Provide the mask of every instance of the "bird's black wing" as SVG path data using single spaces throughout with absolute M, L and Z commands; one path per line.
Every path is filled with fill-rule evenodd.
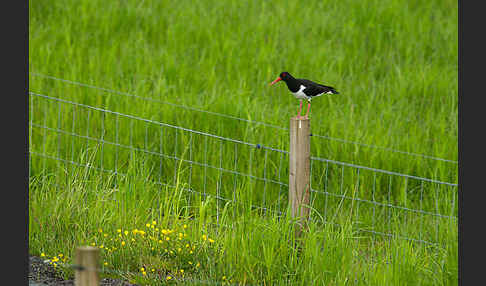
M 335 89 L 334 87 L 324 85 L 316 83 L 306 79 L 298 79 L 307 87 L 304 91 L 307 95 L 311 96 L 315 96 L 319 94 L 330 92 L 336 94 L 338 93 Z

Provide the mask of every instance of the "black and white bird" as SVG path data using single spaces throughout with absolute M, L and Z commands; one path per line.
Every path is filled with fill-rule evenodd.
M 334 87 L 324 85 L 305 79 L 298 79 L 293 77 L 290 73 L 286 72 L 282 72 L 274 81 L 269 84 L 272 85 L 282 80 L 286 83 L 288 88 L 293 94 L 296 98 L 300 99 L 300 105 L 299 112 L 297 117 L 301 119 L 302 104 L 302 100 L 305 99 L 308 101 L 308 105 L 306 114 L 303 118 L 308 118 L 309 113 L 311 105 L 311 100 L 316 97 L 320 96 L 324 94 L 340 94 Z

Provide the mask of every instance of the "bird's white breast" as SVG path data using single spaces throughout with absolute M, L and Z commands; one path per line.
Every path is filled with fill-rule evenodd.
M 304 92 L 303 92 L 306 87 L 304 85 L 300 85 L 300 87 L 298 91 L 293 93 L 296 98 L 302 99 L 306 99 L 309 97 L 307 96 L 306 96 Z

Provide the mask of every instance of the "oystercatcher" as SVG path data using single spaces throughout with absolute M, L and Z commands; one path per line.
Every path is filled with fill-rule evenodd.
M 301 119 L 302 103 L 302 99 L 307 99 L 308 103 L 307 111 L 304 118 L 308 118 L 308 114 L 311 106 L 311 102 L 312 98 L 320 96 L 324 94 L 339 94 L 339 92 L 335 90 L 335 88 L 316 83 L 306 79 L 298 79 L 293 77 L 290 73 L 286 72 L 282 72 L 274 81 L 269 84 L 272 85 L 282 80 L 286 83 L 289 90 L 293 93 L 296 98 L 300 99 L 300 107 L 299 112 L 297 117 Z

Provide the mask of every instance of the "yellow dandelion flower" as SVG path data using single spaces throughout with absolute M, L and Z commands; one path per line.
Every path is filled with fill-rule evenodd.
M 175 253 L 171 250 L 171 251 L 168 252 L 171 254 Z
M 41 257 L 45 257 L 45 253 L 41 253 Z
M 93 243 L 91 243 L 91 246 L 95 246 L 96 245 L 93 241 Z
M 177 250 L 179 253 L 182 249 L 181 248 L 177 248 Z
M 184 223 L 183 228 L 186 229 L 187 227 L 186 223 L 185 225 Z
M 188 248 L 189 248 L 189 244 L 186 244 L 185 247 Z
M 187 237 L 187 235 L 188 234 L 184 233 L 184 237 Z
M 100 227 L 98 230 L 101 234 L 103 231 Z
M 222 280 L 226 280 L 226 276 L 222 276 Z
M 192 254 L 194 252 L 192 250 L 188 253 Z
M 145 271 L 141 273 L 144 274 L 142 275 L 146 276 L 146 272 Z
M 130 240 L 133 242 L 135 242 L 135 239 L 133 238 Z
M 171 276 L 167 276 L 166 279 L 167 280 L 171 280 L 173 278 Z
M 155 269 L 153 268 L 150 270 L 153 272 L 155 272 Z
M 161 232 L 165 235 L 168 233 L 166 229 L 162 229 L 162 231 Z
M 200 264 L 199 261 L 196 265 L 196 267 L 200 267 Z
M 122 230 L 121 229 L 117 229 L 117 232 L 120 233 L 121 233 Z
M 159 228 L 155 228 L 155 231 L 158 232 L 159 230 Z
M 192 246 L 192 250 L 195 250 L 195 246 Z
M 180 269 L 180 273 L 184 273 L 184 269 Z
M 156 225 L 156 221 L 154 219 L 152 222 L 153 225 Z
M 141 272 L 144 272 L 145 270 L 144 266 L 143 268 L 142 266 L 140 269 Z
M 133 235 L 134 234 L 137 234 L 138 230 L 139 229 L 136 229 L 132 230 Z
M 158 240 L 159 244 L 160 243 L 164 242 L 162 240 Z
M 104 262 L 104 265 L 107 266 L 108 264 L 108 262 Z
M 150 223 L 149 225 L 147 222 L 146 227 L 150 227 Z
M 205 240 L 207 239 L 207 236 L 206 235 L 202 235 L 202 239 Z
M 154 250 L 156 248 L 152 247 L 151 250 Z
M 190 261 L 187 263 L 190 265 L 194 264 Z
M 167 242 L 168 241 L 170 240 L 170 237 L 167 237 L 165 238 Z
M 104 237 L 107 237 L 109 235 L 107 234 L 103 234 Z
M 122 241 L 121 244 L 123 246 L 126 244 L 125 241 Z
M 127 231 L 124 231 L 124 233 L 127 237 L 129 233 L 129 231 L 125 230 Z
M 208 240 L 210 243 L 214 243 L 216 241 L 212 239 L 210 237 Z

